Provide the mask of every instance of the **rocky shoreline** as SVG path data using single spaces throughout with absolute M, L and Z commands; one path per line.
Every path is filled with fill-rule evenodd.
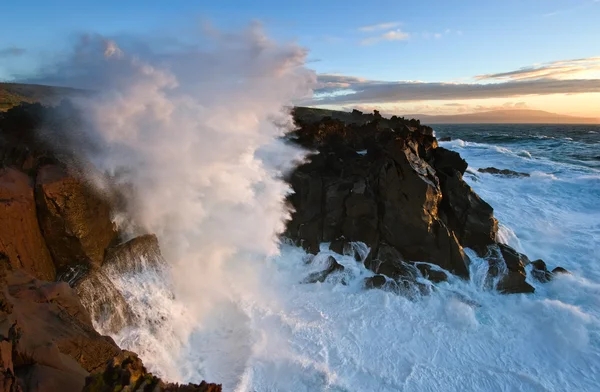
M 77 144 L 53 109 L 26 103 L 0 114 L 0 321 L 1 391 L 113 391 L 221 391 L 220 385 L 206 383 L 185 385 L 167 384 L 146 371 L 138 355 L 122 350 L 111 338 L 94 331 L 93 322 L 102 318 L 112 333 L 137 322 L 125 299 L 112 284 L 109 275 L 159 267 L 163 261 L 156 236 L 148 234 L 126 239 L 110 219 L 120 203 L 118 190 L 100 190 L 80 174 L 91 168 L 71 151 L 90 146 Z M 424 278 L 435 284 L 447 279 L 450 273 L 469 280 L 469 257 L 463 248 L 470 248 L 489 262 L 489 288 L 505 293 L 530 293 L 535 290 L 526 280 L 528 267 L 532 278 L 544 283 L 563 270 L 558 267 L 550 273 L 542 260 L 533 261 L 506 245 L 497 242 L 498 225 L 491 206 L 474 193 L 462 177 L 468 165 L 458 153 L 439 147 L 432 129 L 414 120 L 353 112 L 344 120 L 316 117 L 308 109 L 296 108 L 294 114 L 298 127 L 286 139 L 313 152 L 308 160 L 286 177 L 294 191 L 288 200 L 293 212 L 284 235 L 314 255 L 323 243 L 330 243 L 330 249 L 340 254 L 352 254 L 376 275 L 365 280 L 365 289 L 384 289 L 415 298 L 428 293 L 435 285 L 423 285 Z M 321 282 L 344 269 L 332 256 L 326 269 L 307 278 L 306 283 Z M 48 143 L 47 132 L 64 143 Z M 154 262 L 142 266 L 132 261 L 142 258 Z
M 0 286 L 0 326 L 1 342 L 0 391 L 149 391 L 221 391 L 220 385 L 206 383 L 182 385 L 164 383 L 147 371 L 135 354 L 121 350 L 110 337 L 101 335 L 93 328 L 93 320 L 109 317 L 108 323 L 114 332 L 135 321 L 122 296 L 112 285 L 106 270 L 129 271 L 139 266 L 127 262 L 150 253 L 161 259 L 157 238 L 149 234 L 125 241 L 111 220 L 116 198 L 114 194 L 100 192 L 80 174 L 82 168 L 71 154 L 66 140 L 62 150 L 51 146 L 40 134 L 41 129 L 48 126 L 48 119 L 55 119 L 53 111 L 38 104 L 24 104 L 0 114 Z

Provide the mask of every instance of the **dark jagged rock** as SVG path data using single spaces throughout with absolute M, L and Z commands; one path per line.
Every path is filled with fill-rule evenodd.
M 452 141 L 452 137 L 448 136 L 444 137 L 442 137 L 437 140 L 440 142 L 445 142 Z
M 328 276 L 336 272 L 340 272 L 344 271 L 344 266 L 338 263 L 335 257 L 329 256 L 326 262 L 327 266 L 325 270 L 312 273 L 304 280 L 304 283 L 309 283 L 324 282 Z
M 467 162 L 460 156 L 460 154 L 454 151 L 446 149 L 442 147 L 437 147 L 433 152 L 433 165 L 437 171 L 441 171 L 449 175 L 453 175 L 454 170 L 458 171 L 462 176 L 466 170 L 468 166 Z
M 546 265 L 544 261 L 540 259 L 531 262 L 532 266 L 532 276 L 540 282 L 545 283 L 552 279 L 552 273 L 549 272 Z
M 108 392 L 119 391 L 142 392 L 152 391 L 153 392 L 221 392 L 222 388 L 221 385 L 207 383 L 203 381 L 199 384 L 187 384 L 183 385 L 166 383 L 147 371 L 142 362 L 135 353 L 124 351 L 122 353 L 111 360 L 104 372 L 92 375 L 87 378 L 83 392 Z
M 379 274 L 365 279 L 364 282 L 365 288 L 370 289 L 380 289 L 384 287 L 387 283 L 387 278 L 383 275 Z
M 448 225 L 452 229 L 462 245 L 468 247 L 475 249 L 485 248 L 488 245 L 495 243 L 498 227 L 498 223 L 493 214 L 493 208 L 478 196 L 466 182 L 462 178 L 462 176 L 458 170 L 454 170 L 450 175 L 445 172 L 437 173 L 441 183 L 443 197 L 441 202 L 440 209 L 445 215 Z
M 290 176 L 289 180 L 295 193 L 288 198 L 294 212 L 285 235 L 316 255 L 321 242 L 331 242 L 330 248 L 343 255 L 348 242 L 363 241 L 372 251 L 364 261 L 367 268 L 389 277 L 386 286 L 414 285 L 417 273 L 413 263 L 419 261 L 420 274 L 435 282 L 447 279 L 446 273 L 427 265 L 432 264 L 467 279 L 469 260 L 463 250 L 463 246 L 473 249 L 489 263 L 488 285 L 504 293 L 533 292 L 533 287 L 526 282 L 525 266 L 529 263 L 527 257 L 504 245 L 496 243 L 498 226 L 491 206 L 479 197 L 462 178 L 469 165 L 457 153 L 439 146 L 431 128 L 422 126 L 419 121 L 394 117 L 386 119 L 376 112 L 371 114 L 324 111 L 328 117 L 318 116 L 318 109 L 296 108 L 294 114 L 299 128 L 293 132 L 295 142 L 316 152 L 307 163 L 296 169 Z M 389 253 L 388 248 L 393 249 L 398 254 L 383 263 L 380 254 Z M 533 273 L 543 280 L 547 277 L 546 271 L 534 268 Z M 380 278 L 373 277 L 374 283 L 383 284 Z
M 6 254 L 13 268 L 21 268 L 39 279 L 48 280 L 54 280 L 56 274 L 54 265 L 39 226 L 36 211 L 32 181 L 26 174 L 12 168 L 0 169 L 0 252 Z
M 498 169 L 493 167 L 489 167 L 487 168 L 481 168 L 477 169 L 478 171 L 479 172 L 484 173 L 488 173 L 497 175 L 501 175 L 511 177 L 530 177 L 530 174 L 521 172 L 514 171 L 507 169 Z
M 497 244 L 496 247 L 498 248 L 506 266 L 506 273 L 498 283 L 497 288 L 500 292 L 507 294 L 518 293 L 532 293 L 536 290 L 530 284 L 526 282 L 526 276 L 525 267 L 529 262 L 526 256 L 519 253 L 512 248 L 504 244 Z
M 434 269 L 429 265 L 420 263 L 416 265 L 416 266 L 423 276 L 424 277 L 432 282 L 437 283 L 443 282 L 448 280 L 448 276 L 445 272 L 438 270 Z

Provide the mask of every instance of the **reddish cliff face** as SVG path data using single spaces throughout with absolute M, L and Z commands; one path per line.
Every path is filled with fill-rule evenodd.
M 12 168 L 2 168 L 0 172 L 0 215 L 1 219 L 0 230 L 0 252 L 4 253 L 13 267 L 22 269 L 39 279 L 52 280 L 56 277 L 55 267 L 39 227 L 34 196 L 34 189 L 30 177 L 24 173 Z
M 150 384 L 154 391 L 221 391 L 220 386 L 215 384 L 185 385 L 167 384 L 148 373 L 134 353 L 123 352 L 110 337 L 100 335 L 93 327 L 92 318 L 115 312 L 111 326 L 115 333 L 133 321 L 125 301 L 105 273 L 106 268 L 116 271 L 140 267 L 128 264 L 128 259 L 135 259 L 136 254 L 160 256 L 157 238 L 151 235 L 139 237 L 119 246 L 117 231 L 111 220 L 111 200 L 76 174 L 82 172 L 67 143 L 58 150 L 45 142 L 46 138 L 39 134 L 40 127 L 49 116 L 55 118 L 55 111 L 37 105 L 24 105 L 0 114 L 0 392 L 33 391 L 81 392 L 89 376 L 86 391 L 111 391 L 126 387 L 133 391 L 145 391 Z M 54 121 L 48 131 L 67 136 L 60 122 Z
M 111 220 L 110 204 L 94 191 L 92 187 L 74 176 L 68 174 L 67 170 L 59 165 L 42 165 L 37 169 L 36 184 L 36 199 L 40 224 L 49 249 L 57 269 L 61 272 L 71 267 L 82 265 L 89 269 L 101 267 L 104 257 L 104 251 L 117 237 L 117 232 Z

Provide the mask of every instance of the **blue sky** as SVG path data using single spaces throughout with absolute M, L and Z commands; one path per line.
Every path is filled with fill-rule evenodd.
M 355 1 L 322 0 L 284 1 L 202 1 L 198 0 L 144 1 L 57 1 L 12 1 L 3 3 L 0 18 L 0 79 L 10 79 L 12 75 L 30 71 L 41 57 L 65 49 L 77 33 L 94 32 L 106 35 L 129 33 L 158 34 L 165 31 L 181 35 L 197 21 L 207 20 L 223 29 L 240 27 L 252 20 L 260 20 L 271 37 L 281 40 L 294 40 L 310 50 L 309 65 L 319 73 L 351 76 L 377 81 L 470 82 L 477 75 L 510 72 L 524 67 L 565 60 L 600 57 L 600 1 L 596 0 L 464 0 L 460 1 L 440 0 L 408 1 L 395 0 Z M 593 98 L 599 99 L 596 92 L 584 100 L 593 112 Z M 542 108 L 549 109 L 562 106 L 555 98 L 556 103 Z M 588 109 L 577 111 L 573 109 L 569 113 L 588 113 Z M 588 73 L 585 79 L 598 76 Z M 580 100 L 575 100 L 580 108 Z

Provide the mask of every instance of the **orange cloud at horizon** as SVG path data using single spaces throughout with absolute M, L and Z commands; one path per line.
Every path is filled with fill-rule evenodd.
M 464 114 L 495 110 L 525 109 L 540 110 L 564 115 L 595 118 L 600 119 L 600 93 L 581 93 L 577 94 L 560 94 L 514 97 L 509 99 L 505 98 L 497 98 L 458 100 L 411 101 L 381 103 L 363 103 L 356 105 L 324 105 L 332 109 L 342 109 L 346 110 L 354 108 L 369 111 L 375 109 L 388 113 L 441 115 Z

